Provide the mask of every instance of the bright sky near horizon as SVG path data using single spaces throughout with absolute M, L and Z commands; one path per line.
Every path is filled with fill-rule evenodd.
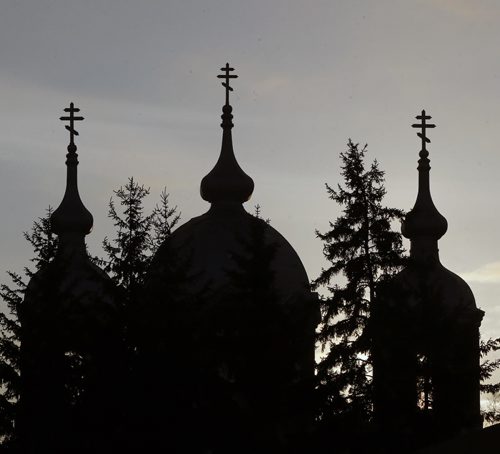
M 0 282 L 7 281 L 5 269 L 20 270 L 33 254 L 21 236 L 49 205 L 57 207 L 62 199 L 65 181 L 65 155 L 68 136 L 59 118 L 72 100 L 86 119 L 78 127 L 80 193 L 85 204 L 95 217 L 94 229 L 88 240 L 92 253 L 99 253 L 103 237 L 114 233 L 107 215 L 107 204 L 113 191 L 132 177 L 151 188 L 150 207 L 157 201 L 164 185 L 182 212 L 183 222 L 206 211 L 209 206 L 199 197 L 199 182 L 217 161 L 221 141 L 220 116 L 225 93 L 216 76 L 228 60 L 240 77 L 233 82 L 234 146 L 240 165 L 255 181 L 256 189 L 247 210 L 260 203 L 263 213 L 297 250 L 312 280 L 325 264 L 320 241 L 315 238 L 315 228 L 324 232 L 341 211 L 327 196 L 323 183 L 339 183 L 339 156 L 349 138 L 369 145 L 368 160 L 377 158 L 386 173 L 387 205 L 409 210 L 414 204 L 417 186 L 416 164 L 420 142 L 410 125 L 424 107 L 437 127 L 429 132 L 432 192 L 436 206 L 449 222 L 448 232 L 440 242 L 442 264 L 466 278 L 475 293 L 478 306 L 486 311 L 482 332 L 486 336 L 500 336 L 500 247 L 496 239 L 500 219 L 499 180 L 500 106 L 500 2 L 493 0 L 257 0 L 250 1 L 133 0 L 3 0 L 0 10 L 0 205 L 2 212 L 0 246 Z

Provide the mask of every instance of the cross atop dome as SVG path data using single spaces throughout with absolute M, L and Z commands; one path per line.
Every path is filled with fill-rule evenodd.
M 229 63 L 226 63 L 225 67 L 221 68 L 221 71 L 225 72 L 225 74 L 218 75 L 217 78 L 224 79 L 226 81 L 221 83 L 225 87 L 226 91 L 226 97 L 225 104 L 229 106 L 229 91 L 233 91 L 233 89 L 230 85 L 230 79 L 238 78 L 239 77 L 235 74 L 230 74 L 231 71 L 235 71 L 233 70 L 235 69 L 230 67 Z
M 76 150 L 76 147 L 74 143 L 74 136 L 79 134 L 74 128 L 74 121 L 83 121 L 85 117 L 73 115 L 81 110 L 74 107 L 74 103 L 72 101 L 69 108 L 65 108 L 64 111 L 69 113 L 69 115 L 60 117 L 60 121 L 69 121 L 69 125 L 65 125 L 65 127 L 70 133 L 70 146 Z
M 421 124 L 412 124 L 412 127 L 420 129 L 422 130 L 416 134 L 421 138 L 422 142 L 422 149 L 419 156 L 424 158 L 428 156 L 428 153 L 426 149 L 426 143 L 431 143 L 430 139 L 427 138 L 426 133 L 426 128 L 435 128 L 436 125 L 426 123 L 426 120 L 429 120 L 433 117 L 426 115 L 425 110 L 422 110 L 421 115 L 416 116 L 416 119 L 421 120 Z

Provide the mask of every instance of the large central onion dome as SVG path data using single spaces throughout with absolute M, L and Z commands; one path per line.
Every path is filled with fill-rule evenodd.
M 223 452 L 231 446 L 253 446 L 249 452 L 258 452 L 265 443 L 274 452 L 290 451 L 291 447 L 312 424 L 312 414 L 309 410 L 314 372 L 315 329 L 319 314 L 316 294 L 311 293 L 307 274 L 296 252 L 283 236 L 263 220 L 246 212 L 242 204 L 250 199 L 254 186 L 253 180 L 241 168 L 235 158 L 232 141 L 232 108 L 228 101 L 232 68 L 226 65 L 225 72 L 226 103 L 223 108 L 222 121 L 223 136 L 220 156 L 215 166 L 202 180 L 200 190 L 202 198 L 212 204 L 205 214 L 192 219 L 174 231 L 159 249 L 153 259 L 146 285 L 145 320 L 149 342 L 144 345 L 145 356 L 151 355 L 149 376 L 154 376 L 159 388 L 169 381 L 173 393 L 166 402 L 169 408 L 168 417 L 158 408 L 158 417 L 174 421 L 179 430 L 173 435 L 185 451 L 187 438 L 194 452 Z M 159 366 L 154 359 L 163 356 L 169 362 Z M 197 441 L 184 435 L 198 433 Z
M 256 218 L 245 210 L 242 204 L 250 199 L 254 186 L 253 180 L 241 168 L 236 160 L 233 148 L 231 130 L 233 126 L 232 107 L 226 104 L 223 108 L 222 122 L 223 134 L 220 156 L 215 166 L 202 180 L 200 187 L 200 195 L 212 204 L 208 212 L 192 219 L 173 233 L 170 243 L 178 249 L 184 251 L 183 255 L 190 257 L 193 275 L 198 276 L 197 283 L 198 288 L 207 286 L 212 290 L 216 291 L 227 286 L 230 274 L 227 272 L 235 268 L 234 256 L 246 255 L 243 249 L 246 240 L 250 237 L 252 224 Z M 283 300 L 309 293 L 309 279 L 298 255 L 285 238 L 270 225 L 266 223 L 264 234 L 265 243 L 273 246 L 275 250 L 271 268 L 274 274 L 276 290 Z M 161 267 L 161 260 L 157 256 L 155 263 Z
M 223 107 L 222 121 L 221 126 L 223 130 L 221 153 L 214 167 L 201 181 L 200 192 L 203 199 L 211 203 L 211 208 L 203 215 L 193 218 L 174 232 L 168 242 L 168 247 L 161 247 L 152 262 L 152 274 L 157 275 L 163 264 L 169 262 L 168 254 L 172 247 L 189 261 L 192 275 L 196 277 L 194 286 L 198 289 L 203 288 L 216 291 L 225 287 L 228 283 L 231 270 L 235 268 L 235 256 L 245 255 L 244 248 L 245 241 L 249 238 L 252 223 L 256 218 L 245 210 L 242 204 L 250 199 L 254 188 L 254 182 L 239 166 L 234 153 L 232 139 L 233 118 L 232 109 L 226 96 L 226 103 Z M 274 258 L 270 264 L 274 275 L 276 291 L 283 301 L 310 294 L 308 277 L 299 257 L 293 248 L 281 234 L 267 223 L 264 228 L 265 243 L 274 247 Z M 227 82 L 222 84 L 227 88 L 227 92 L 232 91 Z M 238 77 L 229 74 L 229 78 Z

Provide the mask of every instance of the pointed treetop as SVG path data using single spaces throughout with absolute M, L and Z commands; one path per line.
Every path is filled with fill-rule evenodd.
M 68 147 L 68 151 L 76 152 L 76 147 L 74 143 L 74 136 L 79 134 L 74 128 L 74 121 L 83 121 L 85 117 L 79 116 L 75 116 L 73 115 L 81 110 L 74 107 L 74 103 L 72 101 L 69 108 L 65 108 L 64 111 L 69 113 L 69 116 L 64 116 L 60 117 L 60 121 L 69 121 L 69 125 L 65 125 L 65 127 L 70 133 L 70 144 Z
M 229 73 L 235 69 L 231 68 L 227 62 L 226 66 L 220 69 L 226 73 L 217 77 L 225 80 L 222 84 L 226 90 L 226 102 L 223 107 L 222 122 L 223 133 L 221 150 L 219 158 L 215 166 L 202 180 L 200 188 L 200 192 L 203 199 L 211 203 L 228 202 L 242 203 L 248 201 L 254 189 L 254 182 L 240 167 L 235 157 L 233 147 L 231 130 L 233 126 L 232 119 L 233 119 L 232 108 L 229 104 L 229 92 L 234 90 L 229 84 L 231 79 L 239 77 Z
M 222 85 L 225 87 L 226 91 L 225 105 L 229 105 L 229 91 L 233 91 L 233 89 L 230 85 L 230 79 L 238 78 L 239 77 L 235 74 L 230 74 L 231 71 L 235 71 L 233 70 L 235 69 L 230 67 L 229 63 L 226 63 L 225 67 L 221 68 L 221 71 L 225 72 L 225 74 L 219 75 L 218 74 L 217 78 L 225 79 L 225 82 L 222 82 Z
M 447 221 L 438 211 L 433 202 L 430 191 L 430 177 L 429 179 L 430 165 L 429 154 L 426 148 L 426 143 L 430 143 L 430 139 L 426 137 L 426 129 L 431 128 L 435 128 L 435 124 L 428 124 L 425 120 L 430 120 L 431 116 L 427 115 L 423 109 L 421 115 L 416 116 L 417 120 L 421 120 L 421 124 L 413 124 L 412 127 L 422 129 L 416 134 L 422 139 L 422 147 L 419 154 L 418 167 L 419 174 L 418 187 L 418 193 L 414 208 L 407 214 L 402 226 L 402 232 L 404 236 L 410 239 L 421 238 L 423 237 L 436 240 L 443 236 L 447 230 Z

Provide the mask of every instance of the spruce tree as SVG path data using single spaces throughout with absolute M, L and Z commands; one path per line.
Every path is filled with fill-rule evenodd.
M 34 274 L 53 259 L 57 250 L 57 237 L 52 234 L 50 226 L 50 219 L 53 210 L 49 207 L 45 215 L 34 222 L 30 231 L 23 233 L 24 237 L 32 247 L 35 255 L 31 260 L 34 265 L 34 270 L 28 267 L 24 268 L 23 274 L 10 271 L 7 272 L 12 282 L 11 284 L 1 284 L 0 289 L 0 296 L 7 306 L 8 313 L 0 313 L 0 445 L 7 446 L 13 441 L 15 421 L 17 412 L 17 405 L 20 393 L 20 330 L 19 313 L 24 298 L 24 294 L 27 284 Z
M 142 296 L 144 281 L 152 259 L 156 251 L 170 235 L 181 218 L 176 206 L 172 207 L 169 202 L 169 195 L 164 188 L 160 195 L 160 201 L 149 214 L 145 214 L 144 201 L 150 193 L 150 189 L 136 182 L 132 176 L 125 185 L 113 191 L 122 209 L 118 209 L 114 199 L 110 198 L 108 215 L 112 220 L 116 229 L 116 236 L 111 241 L 107 236 L 103 241 L 103 249 L 107 257 L 95 259 L 118 285 L 125 290 L 126 299 L 123 303 L 127 321 L 126 331 L 128 335 L 129 348 L 135 351 L 134 330 L 134 321 L 137 321 L 139 300 Z
M 160 202 L 147 214 L 144 204 L 151 190 L 130 177 L 125 185 L 114 191 L 115 198 L 110 198 L 108 215 L 116 228 L 116 233 L 113 239 L 106 237 L 103 242 L 104 258 L 96 258 L 97 263 L 104 267 L 110 276 L 124 291 L 123 309 L 125 316 L 125 324 L 124 328 L 128 370 L 127 385 L 131 391 L 127 404 L 127 424 L 130 444 L 138 449 L 143 441 L 141 431 L 149 431 L 154 434 L 153 424 L 158 418 L 158 425 L 162 421 L 159 414 L 155 409 L 162 400 L 158 394 L 158 386 L 153 385 L 160 380 L 161 373 L 151 365 L 166 359 L 160 357 L 162 349 L 158 346 L 164 343 L 166 318 L 164 300 L 169 298 L 173 290 L 166 282 L 162 282 L 161 294 L 152 296 L 145 286 L 146 277 L 156 251 L 165 243 L 180 219 L 177 207 L 170 205 L 169 195 L 164 188 L 160 195 Z M 155 436 L 151 435 L 150 443 L 154 445 Z M 177 275 L 173 280 L 182 280 Z
M 375 298 L 378 283 L 383 279 L 399 271 L 404 261 L 404 252 L 401 235 L 392 228 L 393 222 L 401 219 L 404 213 L 400 210 L 386 207 L 382 204 L 386 191 L 384 187 L 384 174 L 375 159 L 367 169 L 364 162 L 367 146 L 361 147 L 349 140 L 346 152 L 340 153 L 342 175 L 344 183 L 335 189 L 326 184 L 328 196 L 342 208 L 342 213 L 334 222 L 330 222 L 330 230 L 324 233 L 315 232 L 324 243 L 323 254 L 330 264 L 313 283 L 313 288 L 326 287 L 329 295 L 321 299 L 322 322 L 317 336 L 324 355 L 318 365 L 318 390 L 319 418 L 325 422 L 335 420 L 336 424 L 354 427 L 369 421 L 372 410 L 372 401 L 370 339 L 367 327 L 372 303 Z
M 145 215 L 143 205 L 144 199 L 149 195 L 150 190 L 134 181 L 133 177 L 130 177 L 126 185 L 121 187 L 117 190 L 113 191 L 122 208 L 122 214 L 118 211 L 114 199 L 110 198 L 108 215 L 112 220 L 116 229 L 116 236 L 111 242 L 107 236 L 103 242 L 103 248 L 108 258 L 98 260 L 115 282 L 126 290 L 129 295 L 134 293 L 137 287 L 142 283 L 151 258 L 151 248 L 152 244 L 151 231 L 153 224 L 153 214 Z
M 160 203 L 156 205 L 153 211 L 152 226 L 153 226 L 152 235 L 151 253 L 154 254 L 159 247 L 166 241 L 180 220 L 180 214 L 178 211 L 177 206 L 171 206 L 169 200 L 169 195 L 164 188 L 160 194 Z
M 481 382 L 480 389 L 481 393 L 490 396 L 490 405 L 486 408 L 481 409 L 484 420 L 487 424 L 492 424 L 500 422 L 500 407 L 497 402 L 500 391 L 500 382 L 493 383 L 489 382 L 495 372 L 500 366 L 500 358 L 492 359 L 490 355 L 500 350 L 500 338 L 489 338 L 486 340 L 481 339 L 480 344 L 480 353 L 482 361 L 480 367 L 480 376 Z
M 111 240 L 107 237 L 103 240 L 103 249 L 107 258 L 94 258 L 105 270 L 115 282 L 126 290 L 129 298 L 135 298 L 142 285 L 151 261 L 156 251 L 170 235 L 181 218 L 176 206 L 172 207 L 169 201 L 169 195 L 164 188 L 160 195 L 160 201 L 148 215 L 144 213 L 144 201 L 150 193 L 150 189 L 136 182 L 132 176 L 125 185 L 113 191 L 122 209 L 121 213 L 117 207 L 114 199 L 110 198 L 108 215 L 112 220 L 116 229 L 116 237 Z

